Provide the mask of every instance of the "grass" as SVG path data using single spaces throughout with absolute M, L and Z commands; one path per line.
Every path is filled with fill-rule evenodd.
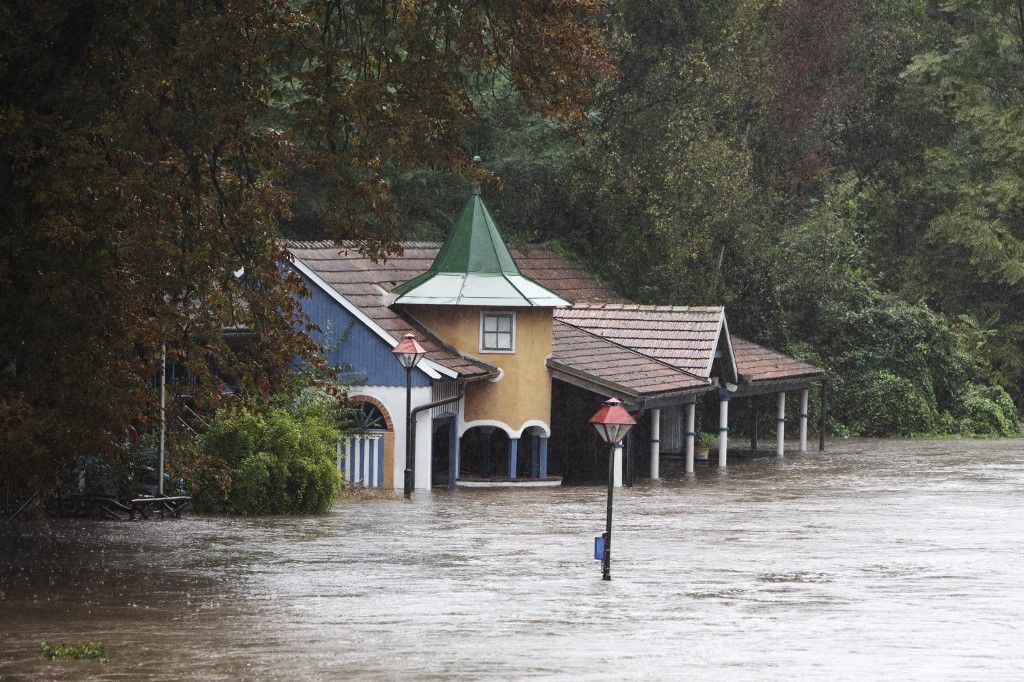
M 102 662 L 107 660 L 105 649 L 102 644 L 90 643 L 68 644 L 64 643 L 52 644 L 44 642 L 41 646 L 41 656 L 48 661 L 59 660 L 88 660 Z

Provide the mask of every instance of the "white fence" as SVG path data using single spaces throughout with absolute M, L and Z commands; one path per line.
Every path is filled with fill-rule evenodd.
M 354 486 L 379 488 L 383 487 L 384 475 L 384 432 L 371 432 L 363 436 L 339 439 L 337 447 L 337 466 L 344 474 L 346 484 Z

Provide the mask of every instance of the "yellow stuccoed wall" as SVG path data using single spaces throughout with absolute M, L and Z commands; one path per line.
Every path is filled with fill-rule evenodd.
M 551 377 L 545 363 L 552 350 L 552 308 L 483 308 L 471 306 L 410 306 L 416 317 L 440 338 L 463 353 L 490 362 L 503 370 L 503 377 L 498 382 L 481 381 L 471 382 L 467 386 L 464 417 L 467 422 L 484 419 L 500 421 L 517 431 L 529 420 L 538 420 L 550 426 L 551 394 Z M 482 312 L 515 312 L 516 323 L 515 354 L 480 352 L 480 325 Z

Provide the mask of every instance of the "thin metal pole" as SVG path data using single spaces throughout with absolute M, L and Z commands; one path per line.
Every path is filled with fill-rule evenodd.
M 612 523 L 614 467 L 614 455 L 617 444 L 612 443 L 609 453 L 609 466 L 606 523 L 603 563 L 602 570 L 603 572 L 602 579 L 607 581 L 611 580 L 610 571 L 611 541 L 612 537 Z
M 159 496 L 164 496 L 164 477 L 166 442 L 166 343 L 162 343 L 161 356 L 160 393 L 160 429 L 159 452 L 159 467 L 158 490 Z
M 411 395 L 411 367 L 406 367 L 406 467 L 404 473 L 404 495 L 407 499 L 411 498 L 414 481 L 414 465 L 412 449 Z

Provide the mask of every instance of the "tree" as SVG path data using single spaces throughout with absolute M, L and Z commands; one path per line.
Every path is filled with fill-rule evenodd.
M 170 360 L 198 377 L 194 403 L 209 410 L 222 400 L 215 375 L 230 377 L 252 401 L 290 384 L 293 359 L 314 356 L 296 301 L 299 281 L 282 273 L 278 226 L 290 220 L 300 179 L 326 188 L 316 214 L 333 237 L 357 237 L 369 254 L 394 250 L 399 228 L 387 180 L 391 168 L 430 163 L 464 173 L 471 169 L 461 136 L 476 116 L 468 91 L 474 83 L 502 76 L 515 86 L 533 111 L 579 119 L 594 79 L 607 71 L 592 0 L 482 2 L 473 0 L 371 1 L 108 1 L 47 4 L 14 1 L 0 7 L 0 214 L 0 480 L 32 488 L 47 488 L 67 458 L 86 453 L 114 455 L 153 427 L 156 412 L 150 380 L 158 371 L 161 345 L 166 344 Z M 222 333 L 226 328 L 244 331 L 243 342 Z

